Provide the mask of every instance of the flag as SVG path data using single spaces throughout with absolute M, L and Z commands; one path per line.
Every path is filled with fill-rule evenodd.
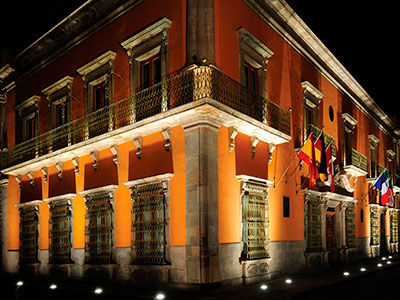
M 394 207 L 394 201 L 395 203 L 394 199 L 395 201 L 394 193 L 393 189 L 392 178 L 390 178 L 389 185 L 389 196 L 388 203 L 390 207 Z
M 390 195 L 392 193 L 390 190 L 390 179 L 388 175 L 388 171 L 386 168 L 379 176 L 373 185 L 373 186 L 381 192 L 381 203 L 382 205 L 386 205 L 389 201 Z
M 317 175 L 321 180 L 323 183 L 326 179 L 327 173 L 327 161 L 326 152 L 325 141 L 324 136 L 322 130 L 321 133 L 317 139 L 314 144 L 315 146 L 315 156 L 318 167 L 318 175 Z
M 318 176 L 318 171 L 315 158 L 315 153 L 314 138 L 312 132 L 309 137 L 306 141 L 301 149 L 297 155 L 300 159 L 304 161 L 309 167 L 310 168 L 309 187 L 311 187 L 316 184 L 316 179 Z
M 382 205 L 385 205 L 386 203 L 391 207 L 393 207 L 394 203 L 394 195 L 393 191 L 392 178 L 388 178 L 385 183 L 385 185 L 387 188 L 387 189 L 386 193 L 382 193 L 381 197 L 381 201 Z
M 334 168 L 333 163 L 332 148 L 332 144 L 330 143 L 326 149 L 326 159 L 327 163 L 326 167 L 326 171 L 328 179 L 328 182 L 330 186 L 330 190 L 333 194 L 334 190 Z

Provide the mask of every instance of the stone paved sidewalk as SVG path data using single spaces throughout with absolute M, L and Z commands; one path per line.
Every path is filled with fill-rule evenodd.
M 392 254 L 392 258 L 382 257 L 360 261 L 346 266 L 338 265 L 328 268 L 294 274 L 290 276 L 285 276 L 264 282 L 256 284 L 226 288 L 210 291 L 188 290 L 183 291 L 170 289 L 157 285 L 142 287 L 107 283 L 79 282 L 73 281 L 53 282 L 57 284 L 57 290 L 50 290 L 49 286 L 53 283 L 49 279 L 25 278 L 23 287 L 16 287 L 16 282 L 21 279 L 16 276 L 9 276 L 3 275 L 1 282 L 1 299 L 32 299 L 32 296 L 36 296 L 40 299 L 55 299 L 59 300 L 66 299 L 72 300 L 83 299 L 156 299 L 157 293 L 162 293 L 165 299 L 192 299 L 203 300 L 226 299 L 234 300 L 239 299 L 280 299 L 306 299 L 306 292 L 327 286 L 331 286 L 346 281 L 356 280 L 373 273 L 380 272 L 385 269 L 400 266 L 400 256 Z M 102 287 L 103 294 L 94 294 L 95 287 Z M 262 285 L 266 285 L 266 289 L 261 289 Z M 349 275 L 343 275 L 347 271 Z M 365 267 L 365 271 L 360 270 Z M 291 283 L 286 282 L 290 279 Z

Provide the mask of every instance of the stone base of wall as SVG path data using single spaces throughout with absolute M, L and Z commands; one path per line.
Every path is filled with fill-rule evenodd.
M 342 262 L 345 263 L 350 263 L 355 262 L 358 258 L 359 260 L 359 250 L 356 248 L 346 248 L 341 251 L 342 253 Z
M 328 251 L 324 251 L 320 252 L 308 252 L 304 254 L 305 258 L 305 264 L 307 269 L 317 269 L 323 267 L 327 267 L 329 266 L 328 257 Z
M 357 238 L 356 239 L 356 245 L 358 250 L 359 256 L 360 259 L 364 258 L 368 258 L 371 257 L 370 238 L 371 237 L 359 237 Z
M 4 251 L 3 254 L 3 272 L 13 274 L 15 274 L 19 272 L 19 251 L 17 250 L 10 250 L 8 251 Z
M 304 269 L 306 264 L 304 255 L 306 248 L 306 243 L 303 241 L 274 241 L 269 243 L 269 253 L 271 258 L 271 262 L 270 269 L 271 277 L 275 277 L 296 272 Z
M 262 281 L 262 280 L 266 280 L 271 279 L 270 268 L 271 258 L 264 258 L 266 259 L 262 259 L 243 261 L 242 264 L 242 271 L 243 283 L 246 284 L 250 284 Z

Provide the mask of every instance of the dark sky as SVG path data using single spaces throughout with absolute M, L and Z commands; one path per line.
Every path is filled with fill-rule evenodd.
M 399 62 L 396 58 L 398 54 L 398 48 L 395 44 L 398 34 L 398 13 L 396 8 L 387 1 L 343 0 L 328 1 L 314 0 L 287 0 L 287 2 L 327 47 L 339 61 L 361 85 L 372 98 L 389 116 L 394 115 L 400 120 L 400 108 L 396 108 L 396 103 L 400 103 L 398 94 L 397 94 Z
M 381 2 L 360 0 L 287 0 L 287 2 L 360 84 L 373 99 L 390 115 L 395 114 L 400 121 L 400 108 L 397 113 L 395 104 L 400 100 L 396 92 L 399 65 L 397 58 L 397 47 L 395 47 L 398 25 L 397 9 L 386 1 Z M 22 49 L 34 41 L 50 29 L 82 4 L 85 0 L 24 1 L 23 6 L 18 0 L 2 2 L 2 15 L 0 19 L 0 49 Z

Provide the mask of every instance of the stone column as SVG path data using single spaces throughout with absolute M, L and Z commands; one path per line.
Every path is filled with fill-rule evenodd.
M 186 270 L 188 283 L 202 284 L 215 282 L 220 279 L 218 255 L 219 251 L 218 224 L 218 126 L 214 122 L 202 121 L 200 116 L 195 124 L 184 126 L 185 132 L 186 187 Z
M 187 0 L 187 42 L 186 59 L 187 65 L 194 63 L 202 62 L 204 59 L 208 63 L 215 64 L 215 37 L 214 14 L 214 0 Z

